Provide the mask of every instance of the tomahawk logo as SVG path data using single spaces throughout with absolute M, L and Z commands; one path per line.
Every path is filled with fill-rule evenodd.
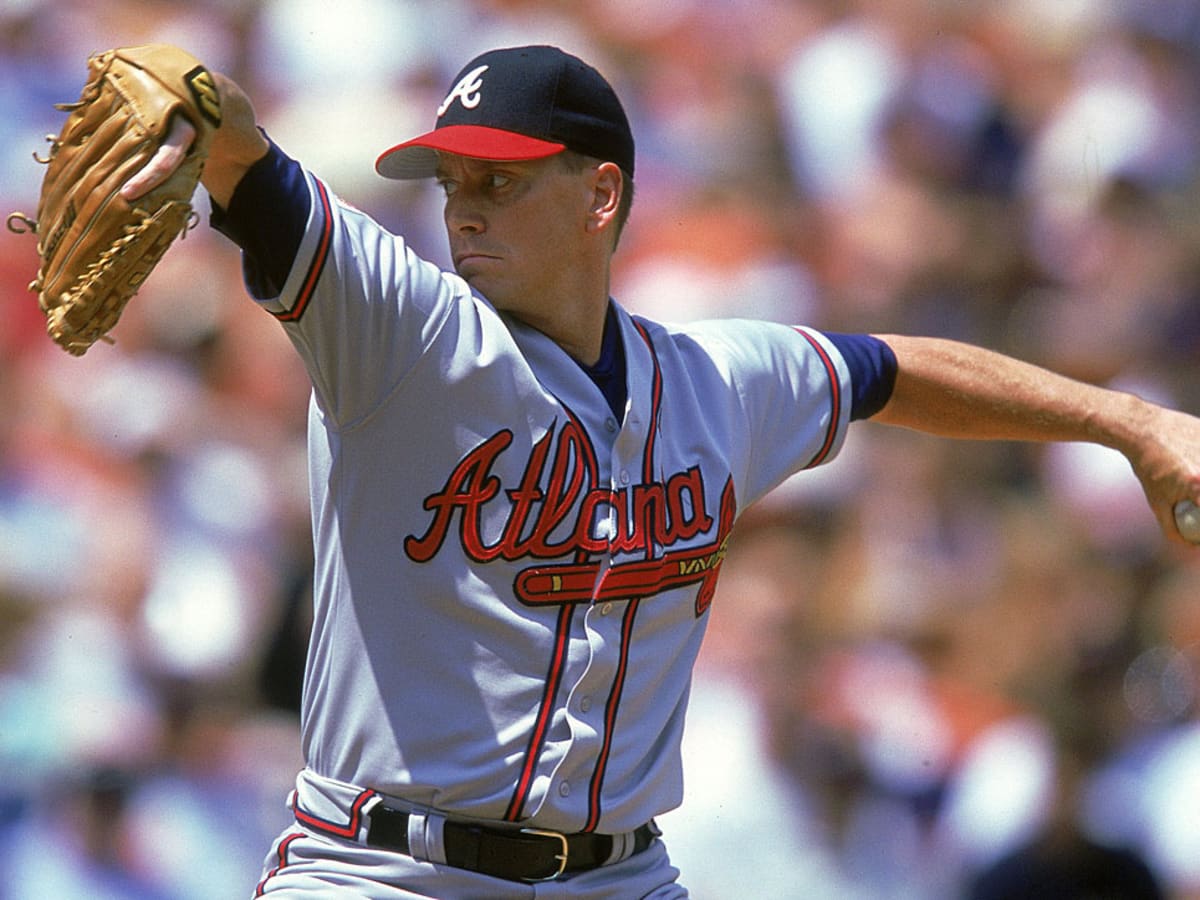
M 475 109 L 481 101 L 482 75 L 489 67 L 485 64 L 468 72 L 453 88 L 442 103 L 437 112 L 439 118 L 445 115 L 455 100 L 458 99 L 466 109 Z

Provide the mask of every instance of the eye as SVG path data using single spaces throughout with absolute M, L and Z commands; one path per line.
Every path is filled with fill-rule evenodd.
M 437 183 L 441 188 L 445 196 L 449 197 L 457 191 L 458 187 L 458 183 L 448 178 L 438 178 Z
M 512 179 L 506 175 L 498 173 L 492 173 L 487 176 L 488 187 L 492 189 L 500 189 L 508 185 Z

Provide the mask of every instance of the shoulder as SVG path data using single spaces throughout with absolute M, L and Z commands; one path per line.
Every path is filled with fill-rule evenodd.
M 648 339 L 661 346 L 669 346 L 685 357 L 699 355 L 737 367 L 762 367 L 772 369 L 779 367 L 785 360 L 794 365 L 798 359 L 812 357 L 814 361 L 828 360 L 837 354 L 837 348 L 818 331 L 804 326 L 796 326 L 760 320 L 734 318 L 711 320 L 701 320 L 683 323 L 656 323 L 633 315 L 632 322 Z

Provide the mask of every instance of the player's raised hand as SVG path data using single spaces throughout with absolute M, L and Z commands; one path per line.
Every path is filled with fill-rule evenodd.
M 270 148 L 268 141 L 258 126 L 256 112 L 249 97 L 235 81 L 218 72 L 213 75 L 220 94 L 223 113 L 222 125 L 215 133 L 207 163 L 201 177 L 202 182 L 214 200 L 223 207 L 227 207 L 235 189 L 243 176 L 252 165 L 266 155 Z
M 239 86 L 225 75 L 213 72 L 213 78 L 221 97 L 222 125 L 215 131 L 201 180 L 218 205 L 227 206 L 235 188 L 247 169 L 267 152 L 269 145 L 257 125 L 255 111 L 249 98 Z M 147 164 L 124 185 L 121 192 L 125 199 L 132 200 L 152 190 L 167 179 L 183 162 L 196 136 L 195 128 L 183 117 L 176 117 L 166 139 Z

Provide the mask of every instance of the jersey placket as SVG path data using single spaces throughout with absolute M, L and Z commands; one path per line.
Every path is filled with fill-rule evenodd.
M 551 776 L 552 802 L 571 809 L 572 820 L 579 815 L 583 830 L 594 829 L 601 813 L 600 796 L 604 773 L 611 750 L 637 603 L 626 598 L 608 596 L 603 589 L 606 577 L 618 560 L 614 542 L 618 535 L 631 532 L 635 524 L 620 521 L 620 516 L 628 515 L 627 504 L 617 502 L 609 506 L 593 525 L 593 534 L 605 540 L 608 548 L 598 564 L 591 601 L 584 615 L 575 619 L 587 652 L 580 655 L 580 668 L 569 672 L 565 685 L 565 715 L 572 735 L 568 751 Z M 601 474 L 614 496 L 628 495 L 633 483 L 631 472 L 638 470 L 644 441 L 638 432 L 636 419 L 631 419 L 619 433 L 608 462 L 602 464 Z
M 591 749 L 592 742 L 572 742 L 572 748 L 554 775 L 560 800 L 577 793 L 581 773 L 587 780 L 587 817 L 582 831 L 595 830 L 603 813 L 602 788 L 614 744 L 615 732 L 640 599 L 609 596 L 604 583 L 621 555 L 629 561 L 653 558 L 656 550 L 651 523 L 635 521 L 639 508 L 632 500 L 635 484 L 649 485 L 655 478 L 655 442 L 662 389 L 662 373 L 649 335 L 639 327 L 638 331 L 649 356 L 651 375 L 648 393 L 636 394 L 624 425 L 616 435 L 605 474 L 614 497 L 624 497 L 611 505 L 607 519 L 607 552 L 596 576 L 591 603 L 583 622 L 590 653 L 587 667 L 568 693 L 567 715 L 574 734 L 599 735 L 599 749 Z M 640 540 L 628 541 L 628 548 L 614 548 L 614 542 L 621 536 L 641 533 Z M 635 367 L 631 366 L 630 383 L 637 383 Z

